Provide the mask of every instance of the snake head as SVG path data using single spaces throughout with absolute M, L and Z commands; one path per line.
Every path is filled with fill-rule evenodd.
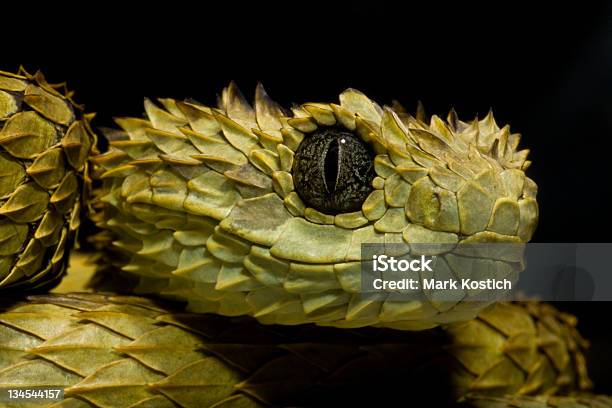
M 146 119 L 121 118 L 116 121 L 124 130 L 110 136 L 110 151 L 96 158 L 105 185 L 99 198 L 108 213 L 99 225 L 118 233 L 114 245 L 125 253 L 122 269 L 140 276 L 142 292 L 153 290 L 192 300 L 192 309 L 230 314 L 250 314 L 271 323 L 299 323 L 309 321 L 349 327 L 402 320 L 390 312 L 381 312 L 381 303 L 356 299 L 360 289 L 361 244 L 367 243 L 410 247 L 423 243 L 440 245 L 448 252 L 461 243 L 497 242 L 524 243 L 530 239 L 537 221 L 536 184 L 525 176 L 527 150 L 517 151 L 520 136 L 498 126 L 491 113 L 479 121 L 462 122 L 452 110 L 446 121 L 434 115 L 428 122 L 420 109 L 414 117 L 398 105 L 382 108 L 359 91 L 349 89 L 340 94 L 339 103 L 306 103 L 287 110 L 271 100 L 261 85 L 256 88 L 254 107 L 249 104 L 233 82 L 220 95 L 217 107 L 208 107 L 192 101 L 159 100 L 163 108 L 149 100 L 145 100 Z M 443 321 L 429 318 L 451 309 L 458 301 L 441 309 L 426 305 L 402 311 L 404 320 L 420 321 L 406 328 L 426 328 Z

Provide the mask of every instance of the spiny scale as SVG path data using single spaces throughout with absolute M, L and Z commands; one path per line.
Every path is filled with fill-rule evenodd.
M 397 108 L 381 107 L 352 88 L 340 94 L 340 104 L 306 103 L 287 113 L 268 97 L 261 85 L 257 87 L 254 109 L 232 83 L 222 94 L 219 108 L 161 98 L 158 104 L 145 100 L 146 119 L 122 118 L 116 121 L 123 131 L 109 135 L 110 151 L 95 158 L 103 185 L 97 195 L 98 214 L 94 217 L 120 255 L 107 254 L 112 263 L 138 279 L 137 293 L 153 293 L 188 300 L 190 310 L 228 315 L 251 315 L 265 323 L 297 324 L 309 322 L 348 328 L 374 325 L 407 330 L 422 330 L 446 323 L 470 319 L 491 302 L 472 302 L 471 293 L 459 289 L 451 301 L 436 301 L 430 292 L 424 292 L 424 301 L 398 302 L 365 299 L 360 296 L 361 243 L 399 244 L 414 253 L 417 243 L 443 244 L 444 251 L 452 251 L 460 243 L 500 242 L 523 243 L 530 239 L 537 222 L 536 184 L 525 175 L 527 150 L 517 150 L 520 136 L 498 126 L 490 112 L 484 119 L 465 123 L 452 111 L 446 122 L 434 115 L 427 124 L 420 113 L 416 118 Z M 306 207 L 294 189 L 291 171 L 296 149 L 308 134 L 324 126 L 341 126 L 358 135 L 376 150 L 374 188 L 359 211 L 331 216 Z M 442 273 L 458 279 L 495 268 L 504 276 L 515 276 L 522 268 L 521 262 L 480 258 L 465 258 L 458 253 L 442 253 L 436 266 Z
M 0 71 L 0 288 L 15 288 L 40 287 L 58 279 L 64 270 L 66 257 L 80 222 L 79 218 L 88 189 L 88 156 L 95 148 L 95 137 L 88 125 L 93 116 L 83 114 L 80 107 L 73 103 L 70 92 L 61 93 L 62 85 L 49 85 L 40 73 L 30 75 L 22 69 L 18 75 Z
M 500 396 L 506 394 L 531 395 L 584 389 L 590 385 L 584 370 L 583 349 L 584 341 L 576 331 L 573 318 L 542 304 L 499 304 L 468 324 L 451 325 L 446 331 L 435 329 L 418 333 L 370 328 L 343 330 L 306 325 L 294 326 L 265 326 L 247 317 L 230 318 L 216 315 L 183 313 L 145 298 L 107 294 L 65 294 L 32 296 L 0 309 L 0 337 L 6 347 L 0 348 L 0 388 L 44 386 L 64 388 L 66 398 L 52 407 L 183 407 L 322 406 L 338 400 L 340 405 L 403 400 L 409 405 L 422 398 L 422 406 L 436 406 L 437 398 L 458 398 L 475 395 Z

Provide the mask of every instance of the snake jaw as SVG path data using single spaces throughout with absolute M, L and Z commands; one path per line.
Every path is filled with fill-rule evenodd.
M 461 303 L 460 298 L 450 305 L 424 302 L 411 306 L 414 310 L 390 313 L 388 303 L 359 299 L 361 243 L 400 244 L 408 249 L 418 243 L 441 244 L 446 253 L 460 243 L 498 242 L 523 243 L 529 240 L 535 228 L 538 212 L 535 183 L 525 176 L 527 150 L 517 151 L 520 136 L 497 126 L 491 112 L 484 119 L 463 123 L 452 110 L 446 121 L 433 115 L 428 123 L 420 110 L 414 118 L 398 105 L 383 108 L 358 91 L 349 88 L 340 95 L 340 104 L 308 103 L 293 107 L 290 114 L 269 98 L 259 84 L 253 109 L 233 82 L 222 92 L 217 109 L 190 101 L 158 100 L 163 108 L 145 99 L 146 120 L 125 118 L 116 121 L 124 132 L 109 139 L 110 151 L 94 159 L 105 183 L 97 199 L 106 213 L 98 225 L 115 233 L 114 247 L 124 254 L 121 269 L 138 276 L 142 292 L 156 292 L 190 300 L 192 309 L 233 315 L 250 314 L 265 322 L 291 324 L 309 322 L 347 327 L 377 324 L 408 329 L 423 329 L 450 320 L 464 320 L 474 316 L 479 308 L 475 305 L 454 317 L 447 313 Z M 344 128 L 372 147 L 374 174 L 370 192 L 358 211 L 331 215 L 307 206 L 295 190 L 293 168 L 300 142 L 322 128 Z

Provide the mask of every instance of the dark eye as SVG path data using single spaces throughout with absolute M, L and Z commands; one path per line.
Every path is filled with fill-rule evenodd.
M 358 137 L 342 129 L 334 128 L 321 128 L 304 138 L 296 151 L 293 168 L 293 177 L 295 189 L 304 202 L 310 207 L 327 214 L 334 214 L 359 210 L 372 189 L 372 181 L 375 175 L 373 164 L 374 155 L 370 147 Z

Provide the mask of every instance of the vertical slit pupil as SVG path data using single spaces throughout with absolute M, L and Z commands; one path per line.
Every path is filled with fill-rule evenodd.
M 306 205 L 323 213 L 333 215 L 340 213 L 358 211 L 372 190 L 372 181 L 375 175 L 373 164 L 374 154 L 369 145 L 358 136 L 341 128 L 329 127 L 319 129 L 302 140 L 296 151 L 292 168 L 292 173 L 295 190 Z
M 330 142 L 326 155 L 324 163 L 324 175 L 326 187 L 328 193 L 333 193 L 335 190 L 338 176 L 339 164 L 339 146 L 338 139 L 336 138 Z

